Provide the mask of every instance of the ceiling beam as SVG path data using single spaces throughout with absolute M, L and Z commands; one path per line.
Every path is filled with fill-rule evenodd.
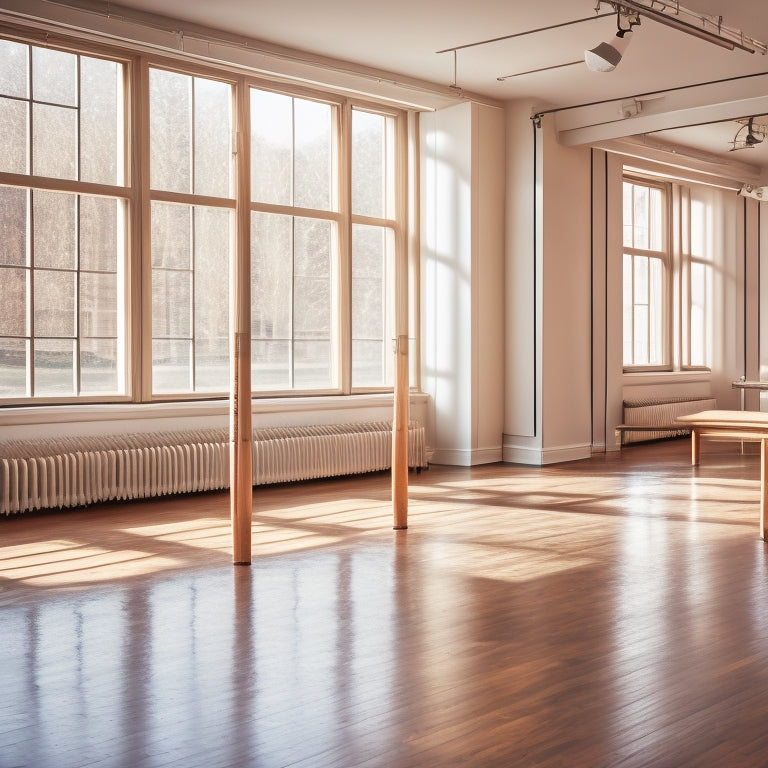
M 641 94 L 552 111 L 560 142 L 567 146 L 575 146 L 644 133 L 741 118 L 768 113 L 768 72 L 741 78 L 735 78 L 665 91 Z

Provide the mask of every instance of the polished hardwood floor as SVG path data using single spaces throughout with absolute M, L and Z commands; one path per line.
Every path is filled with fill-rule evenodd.
M 255 489 L 253 565 L 232 566 L 227 493 L 208 494 L 0 519 L 0 767 L 213 768 L 217 766 L 309 768 L 551 767 L 756 768 L 768 765 L 768 551 L 758 532 L 759 457 L 732 444 L 704 445 L 700 467 L 691 468 L 688 439 L 628 447 L 619 454 L 542 468 L 496 465 L 467 468 L 437 467 L 411 477 L 409 530 L 393 531 L 387 474 Z

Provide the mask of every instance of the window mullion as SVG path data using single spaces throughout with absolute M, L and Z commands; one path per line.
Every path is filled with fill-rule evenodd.
M 339 242 L 338 287 L 339 349 L 340 383 L 342 394 L 350 394 L 352 385 L 352 193 L 352 111 L 350 103 L 346 102 L 339 111 L 339 167 L 338 172 L 340 177 L 339 190 L 339 207 L 341 218 L 338 237 Z

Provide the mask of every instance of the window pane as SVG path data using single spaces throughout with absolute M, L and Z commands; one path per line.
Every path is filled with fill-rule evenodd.
M 118 334 L 117 301 L 117 276 L 113 273 L 94 273 L 82 272 L 80 278 L 80 336 L 85 337 L 116 338 Z
M 633 205 L 634 209 L 633 230 L 633 246 L 637 248 L 648 249 L 649 245 L 648 240 L 648 188 L 640 185 L 634 185 L 634 196 Z
M 194 278 L 194 341 L 195 391 L 226 391 L 229 387 L 229 304 L 230 210 L 195 207 L 194 212 L 195 247 L 194 252 L 195 265 Z
M 634 185 L 625 181 L 623 184 L 623 243 L 625 247 L 633 248 L 633 203 Z
M 296 341 L 294 345 L 294 385 L 296 389 L 308 389 L 329 387 L 333 378 L 331 345 L 329 341 Z
M 648 265 L 649 260 L 644 257 L 636 256 L 634 259 L 634 303 L 640 303 L 647 304 L 649 300 Z
M 44 104 L 33 104 L 33 140 L 32 144 L 33 160 L 33 174 L 38 175 L 66 179 L 77 179 L 77 113 L 75 109 Z
M 28 98 L 28 53 L 29 49 L 27 45 L 7 40 L 0 40 L 0 95 L 22 98 Z
M 276 339 L 289 340 L 292 335 L 293 279 L 293 222 L 292 217 L 257 213 L 251 215 L 252 228 L 251 237 L 251 309 L 252 339 Z
M 690 314 L 689 318 L 690 356 L 689 365 L 704 366 L 709 363 L 707 327 L 708 286 L 712 270 L 709 265 L 692 262 L 690 266 Z
M 172 270 L 154 269 L 152 279 L 153 303 L 153 316 L 152 320 L 153 338 L 177 338 L 192 339 L 192 270 Z
M 27 327 L 27 288 L 28 270 L 20 268 L 0 268 L 0 336 L 26 336 L 28 332 Z
M 633 341 L 634 335 L 633 326 L 634 314 L 633 291 L 633 283 L 632 279 L 633 271 L 633 264 L 631 255 L 625 254 L 623 261 L 623 361 L 624 365 L 632 365 L 634 362 L 634 348 Z
M 82 269 L 98 271 L 116 272 L 118 267 L 118 257 L 121 250 L 122 235 L 121 224 L 124 217 L 122 201 L 106 198 L 81 196 L 80 201 L 79 221 L 80 233 L 80 265 Z
M 22 397 L 30 395 L 27 388 L 27 374 L 28 342 L 17 339 L 0 338 L 0 397 Z M 0 308 L 0 319 L 4 309 Z
M 252 341 L 273 342 L 254 347 L 257 356 L 254 360 L 254 388 L 273 388 L 275 380 L 292 381 L 292 386 L 299 388 L 329 388 L 335 383 L 333 346 L 331 342 L 334 304 L 333 278 L 336 244 L 335 225 L 326 221 L 306 218 L 252 213 Z M 320 340 L 322 344 L 298 345 L 299 340 Z M 258 370 L 258 360 L 266 366 L 264 373 Z
M 191 193 L 192 169 L 191 165 L 192 149 L 191 145 L 192 119 L 192 77 L 153 68 L 150 72 L 150 134 L 151 138 L 150 167 L 150 184 L 153 189 Z
M 294 334 L 295 338 L 330 340 L 332 297 L 331 272 L 331 223 L 323 221 L 298 218 L 294 218 Z
M 190 269 L 192 253 L 192 209 L 188 206 L 153 202 L 151 208 L 152 221 L 151 230 L 152 263 L 154 267 L 172 269 Z
M 107 394 L 116 392 L 120 390 L 118 378 L 118 348 L 116 339 L 82 339 L 80 347 L 80 389 L 82 394 Z
M 229 85 L 216 81 L 154 69 L 150 71 L 150 176 L 152 189 L 226 197 L 231 197 L 232 154 L 231 149 L 231 90 Z
M 253 201 L 275 204 L 290 205 L 293 197 L 293 99 L 286 95 L 251 89 L 251 193 Z
M 192 340 L 181 340 L 153 339 L 152 349 L 153 359 L 152 390 L 157 394 L 185 392 L 191 391 L 193 387 L 192 374 Z
M 691 201 L 690 206 L 690 255 L 702 258 L 706 255 L 705 248 L 705 244 L 707 240 L 706 221 L 706 211 L 705 207 L 701 201 Z
M 378 227 L 353 225 L 352 277 L 352 335 L 353 343 L 352 382 L 355 387 L 392 385 L 392 368 L 391 364 L 393 331 L 392 316 L 394 299 L 392 289 L 394 266 L 393 240 L 390 230 Z
M 71 272 L 44 270 L 34 270 L 34 335 L 38 337 L 75 337 L 76 285 L 76 274 Z
M 112 61 L 81 57 L 80 114 L 81 177 L 83 181 L 106 184 L 123 184 L 122 160 L 123 150 L 123 112 L 122 65 Z
M 77 74 L 78 56 L 73 54 L 40 47 L 32 47 L 33 101 L 77 107 Z
M 652 365 L 661 365 L 664 361 L 663 316 L 663 262 L 659 259 L 650 259 L 649 264 L 649 323 L 648 332 L 649 336 L 648 345 L 648 363 Z
M 231 210 L 154 203 L 152 229 L 153 382 L 153 392 L 227 391 L 229 378 L 229 267 L 231 248 Z
M 28 173 L 28 103 L 0 97 L 0 122 L 3 132 L 3 139 L 0 143 L 0 171 L 19 174 Z
M 75 341 L 63 339 L 38 339 L 35 343 L 34 362 L 35 394 L 39 396 L 70 396 L 75 394 Z
M 252 390 L 267 390 L 286 389 L 291 387 L 290 372 L 291 368 L 290 353 L 291 347 L 288 341 L 258 341 L 254 340 L 251 347 L 252 363 Z
M 354 109 L 352 117 L 352 211 L 356 214 L 384 218 L 392 215 L 391 197 L 393 190 L 394 163 L 391 145 L 393 120 L 383 116 Z
M 656 187 L 649 190 L 649 235 L 648 248 L 657 251 L 662 250 L 664 246 L 664 235 L 663 228 L 664 220 L 662 204 L 663 200 L 662 191 Z
M 231 90 L 229 84 L 200 78 L 194 78 L 194 192 L 197 194 L 224 197 L 228 197 L 232 195 L 231 182 L 232 149 L 231 144 Z
M 70 269 L 75 269 L 77 265 L 77 232 L 76 228 L 77 214 L 77 195 L 48 192 L 36 190 L 32 192 L 33 212 L 33 230 L 34 266 L 39 267 Z
M 301 99 L 294 99 L 295 135 L 295 155 L 294 206 L 327 210 L 331 208 L 331 168 L 332 158 L 331 141 L 332 133 L 331 118 L 332 114 L 330 105 Z
M 0 244 L 0 265 L 27 265 L 27 221 L 28 193 L 26 189 L 0 186 Z

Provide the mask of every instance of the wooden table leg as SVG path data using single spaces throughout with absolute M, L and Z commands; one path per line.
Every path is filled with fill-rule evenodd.
M 764 438 L 760 440 L 761 450 L 761 485 L 760 508 L 760 535 L 762 539 L 766 540 L 767 536 L 766 525 L 768 521 L 766 519 L 766 514 L 768 503 L 768 441 Z
M 691 440 L 692 460 L 691 458 L 692 465 L 698 465 L 700 456 L 700 438 L 695 428 L 691 430 Z

